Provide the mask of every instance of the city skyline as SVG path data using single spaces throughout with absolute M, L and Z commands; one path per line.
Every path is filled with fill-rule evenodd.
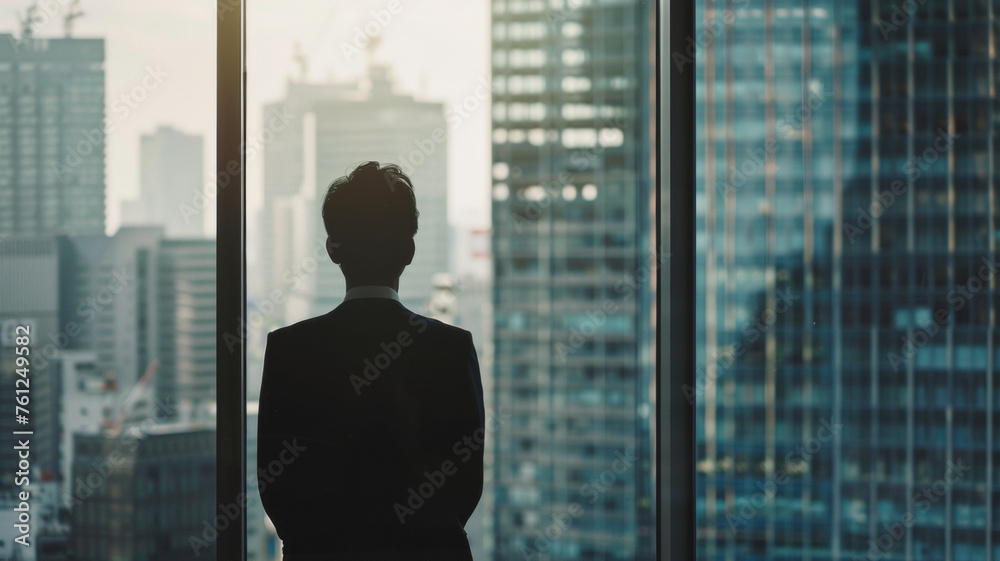
M 880 2 L 697 0 L 698 56 L 661 61 L 696 73 L 696 192 L 695 385 L 679 389 L 694 409 L 697 560 L 1000 560 L 1000 459 L 997 300 L 996 85 L 995 12 L 982 0 L 923 4 L 901 21 Z M 264 336 L 271 327 L 328 311 L 341 300 L 340 273 L 324 254 L 317 198 L 364 153 L 393 158 L 414 176 L 422 219 L 418 249 L 438 253 L 404 272 L 399 294 L 411 309 L 475 331 L 488 414 L 503 425 L 487 435 L 486 492 L 468 529 L 477 559 L 647 560 L 655 555 L 655 319 L 654 278 L 669 268 L 669 251 L 653 252 L 655 140 L 652 2 L 637 0 L 584 1 L 490 0 L 484 71 L 463 68 L 425 88 L 398 39 L 434 13 L 390 3 L 284 15 L 269 5 L 248 19 L 251 32 L 263 31 L 268 16 L 285 44 L 265 54 L 277 79 L 249 95 L 247 139 L 259 149 L 249 161 L 247 189 L 261 199 L 247 209 L 247 322 L 223 336 L 246 339 L 247 423 L 253 419 Z M 0 110 L 14 126 L 0 121 L 0 214 L 0 249 L 0 381 L 13 388 L 14 324 L 31 324 L 36 380 L 32 387 L 32 485 L 47 548 L 79 547 L 82 558 L 126 558 L 166 548 L 183 555 L 214 546 L 210 492 L 216 379 L 216 257 L 212 205 L 165 197 L 127 226 L 116 216 L 128 169 L 141 170 L 142 138 L 185 132 L 184 158 L 157 157 L 159 169 L 214 162 L 214 104 L 204 92 L 207 60 L 193 62 L 190 75 L 149 57 L 169 43 L 159 30 L 119 66 L 125 35 L 96 34 L 86 15 L 69 38 L 58 37 L 61 18 L 39 23 L 35 40 L 0 34 Z M 36 172 L 105 119 L 123 127 L 89 142 L 94 158 L 71 166 L 86 177 L 86 191 Z M 261 561 L 280 545 L 255 502 L 248 534 Z M 189 203 L 207 230 L 200 236 L 174 228 L 153 214 Z M 138 432 L 137 463 L 109 478 L 102 470 L 125 436 Z M 452 254 L 491 260 L 491 278 L 456 278 Z M 216 20 L 211 8 L 185 6 L 170 17 Z M 10 483 L 0 483 L 0 522 L 10 525 Z M 482 119 L 487 158 L 464 136 Z M 70 524 L 97 532 L 122 533 L 121 542 L 72 534 Z M 482 176 L 481 188 L 454 173 L 455 160 Z M 154 187 L 175 194 L 191 181 L 191 173 Z M 0 441 L 9 445 L 15 419 L 3 418 Z M 194 92 L 201 92 L 196 111 L 176 111 Z M 353 42 L 369 25 L 383 41 Z M 161 10 L 129 7 L 138 22 Z M 198 466 L 198 477 L 186 475 L 179 454 Z M 301 284 L 276 296 L 290 272 Z M 316 32 L 290 29 L 304 18 Z M 265 51 L 262 33 L 249 54 Z M 257 442 L 248 424 L 248 454 Z M 8 445 L 0 458 L 16 463 Z
M 489 112 L 481 103 L 471 110 L 462 107 L 475 93 L 481 78 L 489 78 L 488 1 L 456 3 L 445 0 L 426 1 L 419 10 L 403 8 L 388 23 L 380 24 L 374 14 L 387 8 L 383 0 L 331 4 L 322 0 L 308 0 L 289 11 L 277 2 L 255 5 L 247 15 L 248 34 L 260 40 L 249 42 L 247 134 L 249 140 L 266 128 L 261 106 L 281 97 L 289 80 L 320 84 L 355 82 L 367 75 L 367 48 L 372 38 L 379 38 L 376 61 L 390 61 L 399 92 L 445 103 L 450 113 L 461 116 L 463 125 L 451 131 L 453 141 L 449 151 L 452 203 L 448 210 L 449 222 L 460 227 L 489 227 L 489 176 L 485 171 L 489 158 Z M 107 233 L 111 235 L 121 222 L 120 204 L 139 195 L 139 137 L 164 125 L 204 137 L 203 160 L 210 163 L 215 159 L 215 60 L 199 50 L 215 49 L 215 6 L 197 2 L 177 3 L 166 6 L 137 3 L 116 6 L 83 2 L 86 14 L 73 22 L 73 38 L 106 37 L 106 88 L 107 120 L 116 127 L 107 137 L 108 152 L 118 155 L 108 167 Z M 248 216 L 254 216 L 262 201 L 263 181 L 260 159 L 247 159 Z M 63 20 L 70 3 L 61 1 L 33 30 L 36 38 L 63 38 Z M 23 5 L 0 12 L 0 29 L 19 35 L 19 17 L 31 2 L 25 0 Z M 129 99 L 133 90 L 150 71 L 165 73 L 165 79 L 140 100 Z M 463 26 L 449 26 L 448 19 L 432 16 L 444 9 L 462 19 Z M 206 213 L 206 231 L 214 233 L 214 201 Z M 475 150 L 458 159 L 455 146 L 478 146 Z M 203 185 L 208 182 L 212 170 L 203 171 Z M 454 67 L 467 69 L 465 73 L 453 73 Z M 307 72 L 302 74 L 303 55 Z

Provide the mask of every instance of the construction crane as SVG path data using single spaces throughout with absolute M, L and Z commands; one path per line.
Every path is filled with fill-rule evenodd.
M 142 409 L 143 404 L 152 408 L 152 393 L 155 389 L 150 385 L 154 379 L 160 364 L 158 360 L 154 359 L 150 363 L 145 371 L 126 397 L 120 401 L 117 413 L 102 423 L 107 432 L 114 436 L 119 435 L 135 414 L 141 415 L 145 413 Z
M 367 52 L 368 60 L 370 66 L 374 65 L 374 60 L 375 52 L 378 48 L 380 44 L 382 39 L 381 35 L 377 35 L 370 38 L 366 48 Z
M 42 17 L 38 15 L 38 2 L 35 0 L 27 9 L 25 16 L 21 17 L 19 13 L 20 24 L 21 22 L 21 40 L 26 40 L 31 38 L 33 34 L 33 27 L 35 23 L 43 21 Z
M 296 41 L 294 47 L 293 59 L 298 67 L 299 69 L 299 78 L 301 82 L 305 82 L 307 78 L 308 62 L 307 58 L 302 49 L 302 46 L 300 42 Z
M 64 17 L 64 31 L 66 37 L 70 37 L 72 32 L 73 24 L 74 20 L 80 18 L 84 13 L 80 8 L 80 0 L 73 0 L 69 8 L 67 13 Z

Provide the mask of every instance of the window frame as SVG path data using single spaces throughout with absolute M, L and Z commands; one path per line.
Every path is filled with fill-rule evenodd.
M 246 299 L 245 234 L 245 158 L 242 148 L 245 136 L 245 4 L 243 0 L 219 0 L 217 7 L 217 111 L 216 178 L 228 177 L 228 182 L 217 187 L 217 242 L 216 279 L 217 308 L 216 321 L 217 351 L 216 504 L 231 504 L 235 496 L 241 507 L 235 516 L 231 516 L 229 527 L 240 531 L 219 531 L 217 543 L 217 559 L 247 559 L 246 494 L 246 381 L 245 324 L 243 320 Z
M 686 55 L 695 29 L 695 0 L 665 1 L 660 0 L 657 6 L 656 53 L 656 142 L 653 175 L 656 183 L 655 222 L 657 246 L 669 251 L 666 271 L 656 276 L 656 380 L 655 384 L 657 527 L 656 553 L 659 559 L 695 559 L 697 526 L 695 494 L 695 407 L 687 398 L 684 388 L 694 388 L 695 354 L 695 284 L 696 262 L 695 233 L 696 221 L 695 198 L 696 185 L 695 166 L 695 66 L 685 73 L 685 65 L 673 63 L 672 54 Z M 667 227 L 662 226 L 665 217 L 668 221 Z

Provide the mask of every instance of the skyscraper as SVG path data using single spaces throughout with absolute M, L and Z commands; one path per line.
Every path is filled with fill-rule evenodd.
M 853 153 L 855 174 L 844 187 L 842 220 L 833 229 L 842 239 L 840 317 L 841 375 L 834 393 L 835 411 L 846 427 L 832 490 L 842 503 L 833 546 L 850 555 L 894 554 L 914 559 L 1000 559 L 1000 500 L 997 374 L 997 191 L 995 175 L 997 111 L 996 7 L 987 1 L 928 3 L 902 21 L 890 5 L 858 0 L 856 15 L 858 26 L 858 141 Z M 915 520 L 899 538 L 899 526 L 910 514 Z
M 400 279 L 400 297 L 405 306 L 415 310 L 423 306 L 433 291 L 433 274 L 448 271 L 447 175 L 447 130 L 444 107 L 442 103 L 424 102 L 394 91 L 387 67 L 371 65 L 367 85 L 319 85 L 290 83 L 286 102 L 266 107 L 267 114 L 281 108 L 293 116 L 293 125 L 274 134 L 274 139 L 265 145 L 265 204 L 263 222 L 272 234 L 262 249 L 262 296 L 277 288 L 290 297 L 290 321 L 328 312 L 339 304 L 345 292 L 343 277 L 326 256 L 325 243 L 326 235 L 320 215 L 322 202 L 329 184 L 367 160 L 399 164 L 413 181 L 420 218 L 416 238 L 417 254 Z
M 205 238 L 204 212 L 185 212 L 202 192 L 204 184 L 203 139 L 198 135 L 190 135 L 169 126 L 159 126 L 155 132 L 141 136 L 140 192 L 137 199 L 123 203 L 122 222 L 126 225 L 160 225 L 164 227 L 166 238 Z
M 181 417 L 194 413 L 196 407 L 215 400 L 215 242 L 207 239 L 165 239 L 163 226 L 121 227 L 114 237 L 98 236 L 80 236 L 64 239 L 64 275 L 61 289 L 66 303 L 60 310 L 64 325 L 72 324 L 78 328 L 59 339 L 57 347 L 96 352 L 96 366 L 101 373 L 110 372 L 126 393 L 144 373 L 153 370 L 157 395 L 161 400 L 169 401 Z M 235 325 L 230 336 L 240 337 Z
M 288 81 L 284 99 L 264 105 L 266 127 L 248 139 L 248 160 L 252 157 L 263 158 L 263 204 L 258 214 L 257 227 L 248 231 L 248 236 L 257 236 L 257 242 L 247 241 L 260 249 L 251 254 L 256 260 L 248 264 L 248 308 L 247 324 L 251 341 L 259 337 L 259 343 L 248 346 L 248 388 L 252 399 L 259 388 L 263 356 L 264 334 L 270 328 L 308 317 L 312 304 L 312 275 L 336 273 L 326 258 L 325 239 L 315 239 L 315 222 L 319 213 L 315 200 L 318 183 L 315 173 L 317 151 L 313 105 L 319 101 L 361 99 L 361 94 L 354 85 L 336 84 L 315 84 Z
M 214 404 L 216 393 L 216 245 L 214 240 L 202 239 L 175 240 L 163 238 L 160 245 L 157 265 L 159 310 L 156 319 L 161 335 L 158 348 L 160 367 L 156 380 L 157 394 L 162 400 L 175 400 L 183 416 L 190 406 L 193 416 Z
M 112 237 L 100 235 L 65 238 L 64 260 L 66 264 L 62 290 L 66 304 L 61 307 L 61 319 L 65 325 L 73 324 L 78 327 L 59 342 L 59 348 L 95 351 L 97 368 L 102 372 L 111 371 L 120 386 L 127 392 L 159 356 L 160 338 L 171 334 L 162 330 L 158 320 L 160 306 L 157 268 L 163 228 L 151 227 L 123 227 Z
M 842 12 L 852 8 L 829 1 L 802 7 L 763 7 L 746 2 L 724 3 L 700 2 L 697 20 L 707 35 L 696 58 L 698 106 L 698 226 L 697 361 L 696 386 L 688 396 L 696 402 L 699 527 L 699 555 L 705 559 L 722 559 L 791 549 L 827 554 L 830 525 L 810 523 L 809 515 L 830 516 L 834 508 L 829 490 L 834 443 L 807 454 L 808 464 L 794 448 L 814 439 L 823 422 L 838 422 L 832 411 L 832 347 L 830 281 L 835 194 L 844 185 L 837 155 L 850 150 L 854 94 L 852 67 L 838 64 L 837 52 L 849 56 L 856 23 Z M 766 503 L 750 504 L 759 483 L 766 489 Z
M 650 253 L 652 232 L 651 100 L 653 4 L 633 1 L 547 3 L 496 0 L 492 3 L 493 143 L 494 370 L 493 407 L 509 417 L 492 435 L 494 501 L 492 542 L 494 559 L 646 559 L 654 556 L 650 383 L 652 379 L 652 282 L 661 260 Z
M 399 165 L 412 181 L 419 214 L 419 227 L 414 239 L 417 249 L 411 264 L 407 266 L 400 279 L 399 294 L 403 304 L 413 310 L 420 308 L 432 295 L 434 274 L 448 272 L 447 160 L 448 140 L 444 104 L 435 102 L 419 101 L 410 96 L 394 92 L 388 67 L 372 66 L 369 70 L 370 90 L 365 101 L 353 103 L 334 102 L 318 104 L 316 110 L 318 204 L 322 201 L 329 183 L 348 172 L 362 162 L 370 160 Z M 335 275 L 318 275 L 314 314 L 326 313 L 340 303 L 344 290 L 344 279 L 337 270 Z M 317 239 L 325 239 L 326 232 L 320 219 L 317 229 Z
M 105 138 L 104 43 L 103 39 L 52 38 L 42 39 L 0 33 L 0 233 L 24 236 L 56 233 L 103 234 L 105 227 Z
M 998 541 L 995 434 L 996 384 L 995 274 L 991 266 L 996 246 L 992 171 L 995 94 L 994 15 L 986 3 L 926 3 L 904 13 L 894 4 L 862 1 L 767 4 L 703 2 L 697 20 L 708 33 L 698 57 L 698 373 L 691 397 L 697 404 L 699 559 L 997 559 Z

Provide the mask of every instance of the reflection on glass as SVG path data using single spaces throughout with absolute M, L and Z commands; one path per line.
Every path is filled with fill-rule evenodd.
M 699 0 L 697 17 L 698 173 L 698 335 L 696 386 L 688 391 L 697 406 L 698 559 L 984 559 L 1000 557 L 997 478 L 996 271 L 995 185 L 992 173 L 996 68 L 993 8 L 985 1 L 895 4 L 863 1 L 762 3 Z

